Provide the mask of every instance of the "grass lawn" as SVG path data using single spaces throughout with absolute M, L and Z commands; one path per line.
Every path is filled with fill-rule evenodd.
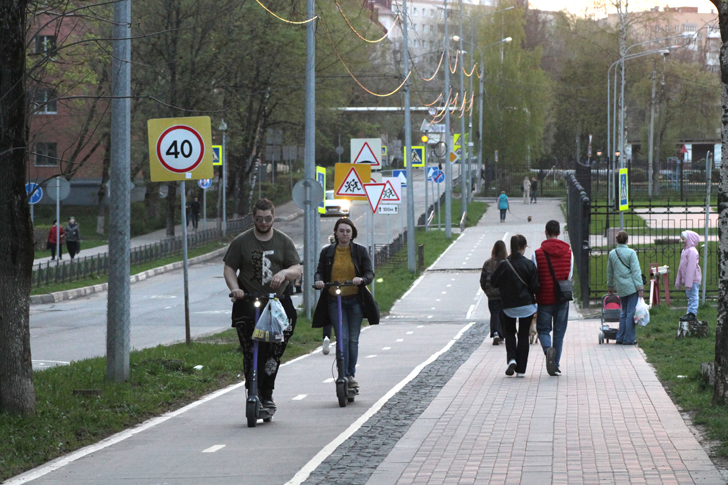
M 233 329 L 197 340 L 190 345 L 178 344 L 134 351 L 130 355 L 131 370 L 129 382 L 113 383 L 105 380 L 105 358 L 95 358 L 34 372 L 37 411 L 33 416 L 0 415 L 0 451 L 0 480 L 6 479 L 156 416 L 181 407 L 211 392 L 240 381 L 243 373 L 242 360 L 236 333 Z M 416 276 L 399 267 L 385 268 L 377 269 L 376 295 L 382 313 L 388 312 L 396 300 L 410 287 Z M 311 323 L 299 316 L 295 332 L 282 359 L 285 362 L 310 352 L 321 344 L 321 330 L 312 328 Z M 425 265 L 429 266 L 459 235 L 453 235 L 453 240 L 447 240 L 441 231 L 417 231 L 416 244 L 425 244 Z M 482 203 L 474 203 L 468 212 L 474 218 L 488 207 Z M 76 395 L 73 390 L 96 390 L 96 395 Z M 244 406 L 241 402 L 240 422 L 245 423 Z M 156 261 L 151 266 L 166 264 L 172 261 Z M 208 252 L 214 248 L 204 247 L 195 251 Z M 149 268 L 141 265 L 133 270 L 138 272 Z M 198 364 L 203 366 L 201 370 L 194 369 Z
M 717 309 L 708 305 L 699 307 L 698 318 L 709 322 L 710 333 L 708 338 L 700 339 L 694 338 L 676 339 L 677 321 L 682 311 L 669 310 L 666 306 L 654 307 L 651 311 L 651 321 L 646 327 L 638 329 L 638 342 L 641 349 L 645 352 L 648 362 L 654 366 L 658 376 L 676 404 L 684 411 L 691 413 L 694 423 L 703 427 L 709 439 L 717 440 L 721 443 L 714 451 L 719 456 L 724 457 L 728 456 L 728 407 L 711 405 L 713 389 L 702 380 L 700 368 L 701 363 L 715 361 L 715 336 Z

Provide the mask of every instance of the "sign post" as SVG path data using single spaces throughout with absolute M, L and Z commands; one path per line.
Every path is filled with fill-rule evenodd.
M 211 179 L 201 179 L 198 181 L 198 185 L 203 191 L 203 229 L 207 231 L 207 220 L 206 216 L 207 212 L 206 207 L 207 190 L 211 185 L 212 183 Z
M 150 159 L 150 175 L 153 182 L 180 181 L 183 255 L 184 301 L 185 309 L 185 335 L 187 344 L 191 344 L 189 301 L 188 259 L 185 180 L 213 179 L 213 155 L 211 129 L 211 121 L 209 117 L 189 117 L 185 118 L 152 119 L 148 120 L 148 136 Z
M 61 258 L 61 254 L 60 229 L 61 225 L 60 216 L 60 201 L 66 199 L 70 192 L 70 183 L 65 178 L 59 177 L 55 177 L 47 182 L 48 196 L 56 201 L 56 221 L 57 225 L 56 230 L 57 234 L 56 249 L 56 253 L 60 262 Z
M 34 205 L 39 202 L 42 198 L 43 192 L 42 188 L 38 185 L 34 183 L 26 183 L 26 193 L 29 197 L 29 201 L 31 213 L 31 220 L 34 225 Z

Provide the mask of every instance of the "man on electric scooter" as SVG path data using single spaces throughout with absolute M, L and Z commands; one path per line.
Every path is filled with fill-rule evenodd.
M 264 198 L 257 201 L 253 209 L 254 227 L 236 237 L 230 245 L 224 258 L 224 277 L 235 301 L 232 312 L 232 326 L 236 328 L 244 356 L 244 367 L 247 387 L 249 390 L 250 375 L 253 365 L 253 343 L 252 336 L 255 325 L 254 299 L 244 297 L 250 292 L 267 295 L 271 293 L 277 294 L 292 324 L 284 334 L 284 341 L 280 343 L 267 343 L 259 342 L 258 365 L 259 373 L 259 393 L 261 402 L 264 407 L 276 407 L 272 395 L 281 357 L 294 330 L 297 315 L 288 290 L 289 283 L 301 277 L 302 269 L 298 253 L 292 240 L 285 234 L 273 228 L 274 206 L 270 200 Z

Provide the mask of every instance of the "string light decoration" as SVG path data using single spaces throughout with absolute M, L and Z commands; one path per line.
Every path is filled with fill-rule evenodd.
M 315 16 L 310 19 L 303 21 L 291 21 L 283 18 L 276 14 L 264 5 L 260 0 L 255 0 L 259 5 L 269 13 L 278 19 L 286 23 L 298 25 L 306 24 L 315 20 L 320 17 Z
M 448 56 L 448 64 L 450 68 L 450 72 L 453 74 L 457 71 L 458 61 L 460 53 L 460 51 L 457 51 L 455 59 L 455 67 L 453 68 L 450 63 L 450 59 Z
M 388 30 L 386 34 L 382 37 L 377 40 L 369 40 L 364 37 L 354 28 L 349 20 L 344 13 L 339 3 L 335 0 L 336 5 L 338 10 L 350 28 L 358 37 L 366 42 L 374 44 L 382 41 L 386 39 L 394 28 L 400 19 L 400 15 L 397 15 L 392 25 L 392 28 Z
M 421 78 L 426 82 L 432 81 L 437 75 L 442 65 L 442 63 L 444 59 L 444 50 L 441 56 L 441 58 L 436 69 L 434 73 L 430 78 L 426 78 L 421 75 L 415 65 L 415 70 L 418 74 L 420 78 Z
M 442 97 L 442 93 L 440 93 L 437 98 L 436 100 L 431 103 L 422 103 L 424 107 L 425 106 L 428 107 L 433 105 L 439 101 Z
M 464 75 L 468 77 L 471 77 L 477 66 L 477 64 L 474 64 L 469 74 L 465 70 L 464 66 L 461 66 L 463 71 Z

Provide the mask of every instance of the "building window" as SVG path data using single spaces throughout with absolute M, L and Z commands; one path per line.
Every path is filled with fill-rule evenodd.
M 56 44 L 56 36 L 36 36 L 35 48 L 34 50 L 35 54 L 46 54 L 51 57 L 55 57 L 57 53 Z
M 417 24 L 413 24 L 412 27 L 413 27 L 413 31 L 415 31 L 416 33 L 417 29 Z
M 38 89 L 35 94 L 35 100 L 34 98 L 36 114 L 57 114 L 57 102 L 55 94 L 52 89 Z
M 422 44 L 423 49 L 426 49 L 427 47 L 427 42 L 428 41 L 424 40 L 423 39 Z
M 418 47 L 419 45 L 419 43 L 417 39 L 415 39 L 414 42 L 414 47 Z
M 415 8 L 413 8 L 413 16 L 417 16 L 418 14 L 418 10 L 415 6 Z
M 430 17 L 434 17 L 435 15 L 435 11 L 434 9 L 430 9 Z
M 42 142 L 44 143 L 35 143 L 35 166 L 54 167 L 58 167 L 57 152 L 57 143 Z
M 697 31 L 697 25 L 693 24 L 684 24 L 683 27 L 683 32 L 687 32 L 692 33 Z

